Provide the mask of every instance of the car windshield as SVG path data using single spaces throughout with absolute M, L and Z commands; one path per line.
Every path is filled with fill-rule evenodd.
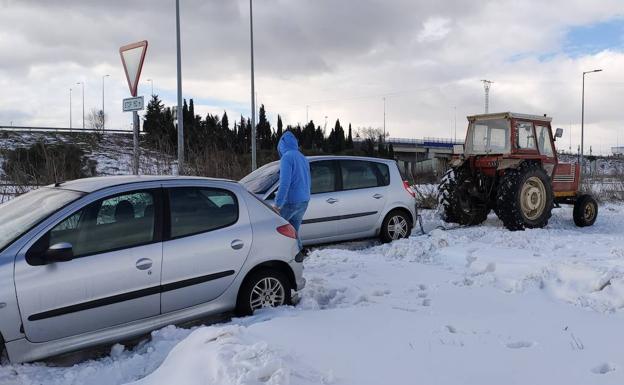
M 268 190 L 271 187 L 279 180 L 279 162 L 276 161 L 265 165 L 262 167 L 254 171 L 239 181 L 246 189 L 254 194 L 265 194 Z
M 469 127 L 466 146 L 465 154 L 478 154 L 501 153 L 505 153 L 510 151 L 510 140 L 509 142 L 510 122 L 506 119 L 492 119 L 488 120 L 480 120 L 472 122 Z
M 0 251 L 4 249 L 16 239 L 37 224 L 59 209 L 81 197 L 84 193 L 56 188 L 50 188 L 45 187 L 29 192 L 0 205 Z

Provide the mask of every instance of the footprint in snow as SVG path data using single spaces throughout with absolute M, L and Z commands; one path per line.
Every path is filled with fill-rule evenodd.
M 529 341 L 518 341 L 514 342 L 510 342 L 506 344 L 506 347 L 512 349 L 530 348 L 531 347 L 535 344 L 534 343 Z
M 610 372 L 615 371 L 615 367 L 613 364 L 607 363 L 603 363 L 591 369 L 592 372 L 596 374 L 606 374 Z

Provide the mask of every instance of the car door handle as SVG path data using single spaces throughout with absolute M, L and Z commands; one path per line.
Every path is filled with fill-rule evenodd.
M 151 268 L 153 263 L 151 259 L 147 258 L 142 258 L 136 261 L 136 268 L 140 270 L 145 270 Z
M 244 243 L 242 240 L 236 239 L 231 242 L 231 248 L 235 250 L 238 250 L 244 247 Z
M 377 193 L 373 195 L 373 198 L 378 199 L 384 198 L 383 197 L 383 195 L 381 194 Z
M 338 202 L 338 200 L 334 198 L 329 198 L 325 201 L 330 204 L 334 204 L 334 203 Z

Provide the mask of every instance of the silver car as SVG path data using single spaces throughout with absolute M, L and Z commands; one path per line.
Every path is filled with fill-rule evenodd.
M 309 156 L 311 176 L 311 198 L 300 229 L 300 236 L 304 245 L 317 244 L 373 237 L 379 237 L 384 243 L 409 236 L 417 218 L 415 193 L 403 179 L 395 161 L 376 158 L 341 156 Z M 262 167 L 243 178 L 241 182 L 248 190 L 267 202 L 272 202 L 278 187 L 279 175 L 279 162 L 275 161 Z
M 11 362 L 30 361 L 94 345 L 113 342 L 143 334 L 157 328 L 235 309 L 241 314 L 251 314 L 255 309 L 291 303 L 294 298 L 292 291 L 303 289 L 302 266 L 303 257 L 298 248 L 294 228 L 236 182 L 215 179 L 182 177 L 130 177 L 126 176 L 83 179 L 49 186 L 28 193 L 0 206 L 0 334 Z

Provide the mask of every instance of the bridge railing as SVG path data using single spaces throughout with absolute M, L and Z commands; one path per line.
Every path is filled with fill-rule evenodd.
M 450 147 L 456 144 L 462 144 L 465 142 L 462 140 L 456 140 L 447 138 L 425 137 L 421 139 L 409 138 L 387 138 L 386 141 L 388 143 L 398 144 L 413 145 L 422 145 L 420 146 L 430 145 L 434 146 L 437 145 L 441 145 Z

